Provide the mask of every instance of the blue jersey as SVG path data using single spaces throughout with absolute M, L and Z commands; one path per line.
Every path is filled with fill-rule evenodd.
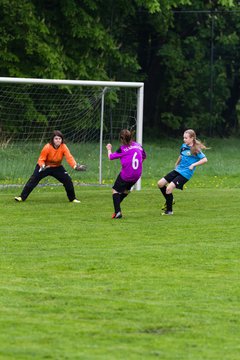
M 182 144 L 180 151 L 180 154 L 181 158 L 180 163 L 176 166 L 175 170 L 183 176 L 189 180 L 192 177 L 195 170 L 195 166 L 192 171 L 189 168 L 190 165 L 197 162 L 207 156 L 201 151 L 195 155 L 194 156 L 191 152 L 191 147 L 185 144 Z

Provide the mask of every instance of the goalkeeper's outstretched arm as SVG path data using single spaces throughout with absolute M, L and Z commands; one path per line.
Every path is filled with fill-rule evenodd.
M 82 164 L 80 165 L 81 164 L 76 164 L 74 167 L 75 170 L 78 171 L 86 171 L 87 170 L 87 166 Z

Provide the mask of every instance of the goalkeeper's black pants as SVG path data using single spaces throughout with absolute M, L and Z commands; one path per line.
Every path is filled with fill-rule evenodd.
M 66 191 L 69 201 L 73 201 L 76 198 L 73 183 L 71 178 L 63 166 L 53 167 L 46 168 L 44 171 L 39 172 L 40 166 L 37 164 L 35 169 L 32 175 L 27 182 L 22 191 L 21 195 L 22 201 L 26 200 L 29 195 L 42 179 L 48 176 L 52 176 L 53 177 L 63 184 L 64 187 Z

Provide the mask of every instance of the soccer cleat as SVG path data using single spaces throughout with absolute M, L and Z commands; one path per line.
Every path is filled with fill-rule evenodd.
M 173 215 L 173 211 L 167 211 L 167 210 L 163 212 L 162 215 Z
M 112 215 L 112 219 L 115 219 L 113 218 L 118 219 L 122 218 L 122 213 L 120 212 L 116 213 L 118 214 L 114 213 Z
M 77 199 L 75 199 L 71 202 L 74 203 L 81 203 L 81 201 Z
M 17 196 L 16 198 L 15 196 L 15 201 L 20 202 L 22 202 L 23 201 L 21 196 Z
M 162 208 L 162 210 L 166 211 L 167 209 L 167 204 L 166 201 Z M 175 205 L 175 200 L 173 199 L 172 205 Z

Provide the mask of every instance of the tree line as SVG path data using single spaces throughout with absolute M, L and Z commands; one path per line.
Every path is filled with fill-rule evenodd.
M 212 136 L 226 136 L 238 133 L 240 109 L 240 6 L 239 1 L 229 0 L 127 0 L 20 0 L 0 0 L 0 76 L 64 79 L 135 81 L 145 81 L 144 119 L 145 133 L 149 135 L 175 135 L 190 127 L 201 133 Z

